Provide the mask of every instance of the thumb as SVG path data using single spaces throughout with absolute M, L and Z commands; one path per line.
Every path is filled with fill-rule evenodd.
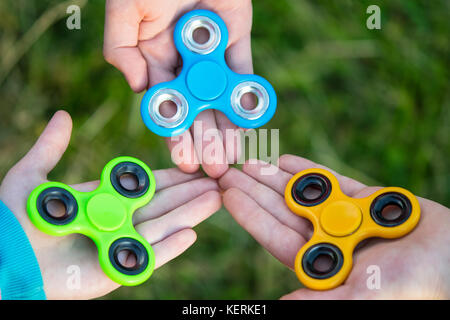
M 232 44 L 227 48 L 226 55 L 226 60 L 230 68 L 235 72 L 241 74 L 253 74 L 253 69 L 251 43 L 250 34 L 240 39 L 236 42 Z
M 16 166 L 17 167 L 25 171 L 40 175 L 41 177 L 46 178 L 48 173 L 56 166 L 66 149 L 70 140 L 72 125 L 72 121 L 70 115 L 65 111 L 57 111 L 49 122 L 37 141 L 29 151 L 19 162 Z

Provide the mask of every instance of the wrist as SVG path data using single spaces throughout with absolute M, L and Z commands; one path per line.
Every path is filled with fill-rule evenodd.
M 43 288 L 43 283 L 40 269 L 35 254 L 27 237 L 18 220 L 5 204 L 0 199 L 0 281 L 1 299 L 16 300 L 32 300 L 45 299 L 45 294 Z

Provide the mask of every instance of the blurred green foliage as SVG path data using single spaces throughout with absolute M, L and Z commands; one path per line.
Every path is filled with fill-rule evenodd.
M 253 33 L 252 42 L 255 72 L 267 78 L 275 87 L 279 100 L 278 111 L 268 127 L 280 129 L 280 152 L 301 155 L 369 184 L 394 185 L 406 188 L 422 196 L 450 206 L 450 134 L 449 45 L 450 25 L 448 17 L 450 1 L 350 1 L 256 0 L 254 4 Z M 31 147 L 54 111 L 63 108 L 70 112 L 75 123 L 70 147 L 49 178 L 68 183 L 97 179 L 103 166 L 112 158 L 121 155 L 135 156 L 147 162 L 153 169 L 171 167 L 170 155 L 163 140 L 145 129 L 139 115 L 140 95 L 133 94 L 119 71 L 106 63 L 102 56 L 104 1 L 88 1 L 82 8 L 81 30 L 67 30 L 65 23 L 67 5 L 84 1 L 62 3 L 55 0 L 2 0 L 0 6 L 0 177 Z M 120 288 L 105 298 L 168 299 L 203 299 L 276 298 L 299 287 L 295 275 L 262 249 L 223 209 L 197 228 L 198 242 L 184 254 L 157 271 L 147 283 L 135 288 Z M 382 30 L 366 29 L 366 9 L 371 3 L 381 6 Z

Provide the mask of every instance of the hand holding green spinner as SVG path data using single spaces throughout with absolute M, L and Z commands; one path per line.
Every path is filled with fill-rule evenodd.
M 47 182 L 37 187 L 31 194 L 28 200 L 27 207 L 30 219 L 37 228 L 46 233 L 57 236 L 62 236 L 74 233 L 80 233 L 92 239 L 98 248 L 100 265 L 105 273 L 114 281 L 123 285 L 137 285 L 147 280 L 153 272 L 155 261 L 153 250 L 149 243 L 135 230 L 132 221 L 132 215 L 139 208 L 147 204 L 153 197 L 155 190 L 155 179 L 151 170 L 140 160 L 130 157 L 119 157 L 110 161 L 105 167 L 102 172 L 100 184 L 96 190 L 89 192 L 80 192 L 64 184 L 56 182 Z M 135 255 L 136 259 L 135 266 L 129 267 L 124 265 L 119 261 L 118 254 L 126 249 Z M 51 215 L 48 206 L 52 200 L 61 201 L 65 207 L 65 212 L 63 216 L 57 217 Z M 121 178 L 126 175 L 132 175 L 136 180 L 136 188 L 131 190 L 122 185 Z

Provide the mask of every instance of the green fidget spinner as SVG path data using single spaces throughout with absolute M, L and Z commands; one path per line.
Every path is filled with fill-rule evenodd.
M 100 265 L 104 272 L 114 281 L 123 285 L 137 285 L 147 280 L 153 272 L 155 261 L 153 249 L 150 245 L 135 229 L 132 222 L 132 214 L 139 208 L 147 204 L 153 197 L 155 190 L 155 178 L 148 166 L 140 160 L 130 157 L 119 157 L 110 161 L 105 167 L 102 172 L 100 184 L 96 190 L 89 192 L 80 192 L 64 184 L 56 182 L 47 182 L 34 189 L 28 199 L 27 208 L 32 223 L 39 229 L 48 234 L 56 236 L 62 236 L 74 233 L 80 233 L 92 239 L 98 248 Z M 119 253 L 125 249 L 135 255 L 136 261 L 135 265 L 131 267 L 121 264 L 118 257 Z M 64 215 L 56 217 L 51 214 L 47 204 L 54 200 L 62 202 L 65 207 Z M 120 178 L 127 175 L 134 177 L 136 181 L 136 187 L 132 190 L 124 186 Z

